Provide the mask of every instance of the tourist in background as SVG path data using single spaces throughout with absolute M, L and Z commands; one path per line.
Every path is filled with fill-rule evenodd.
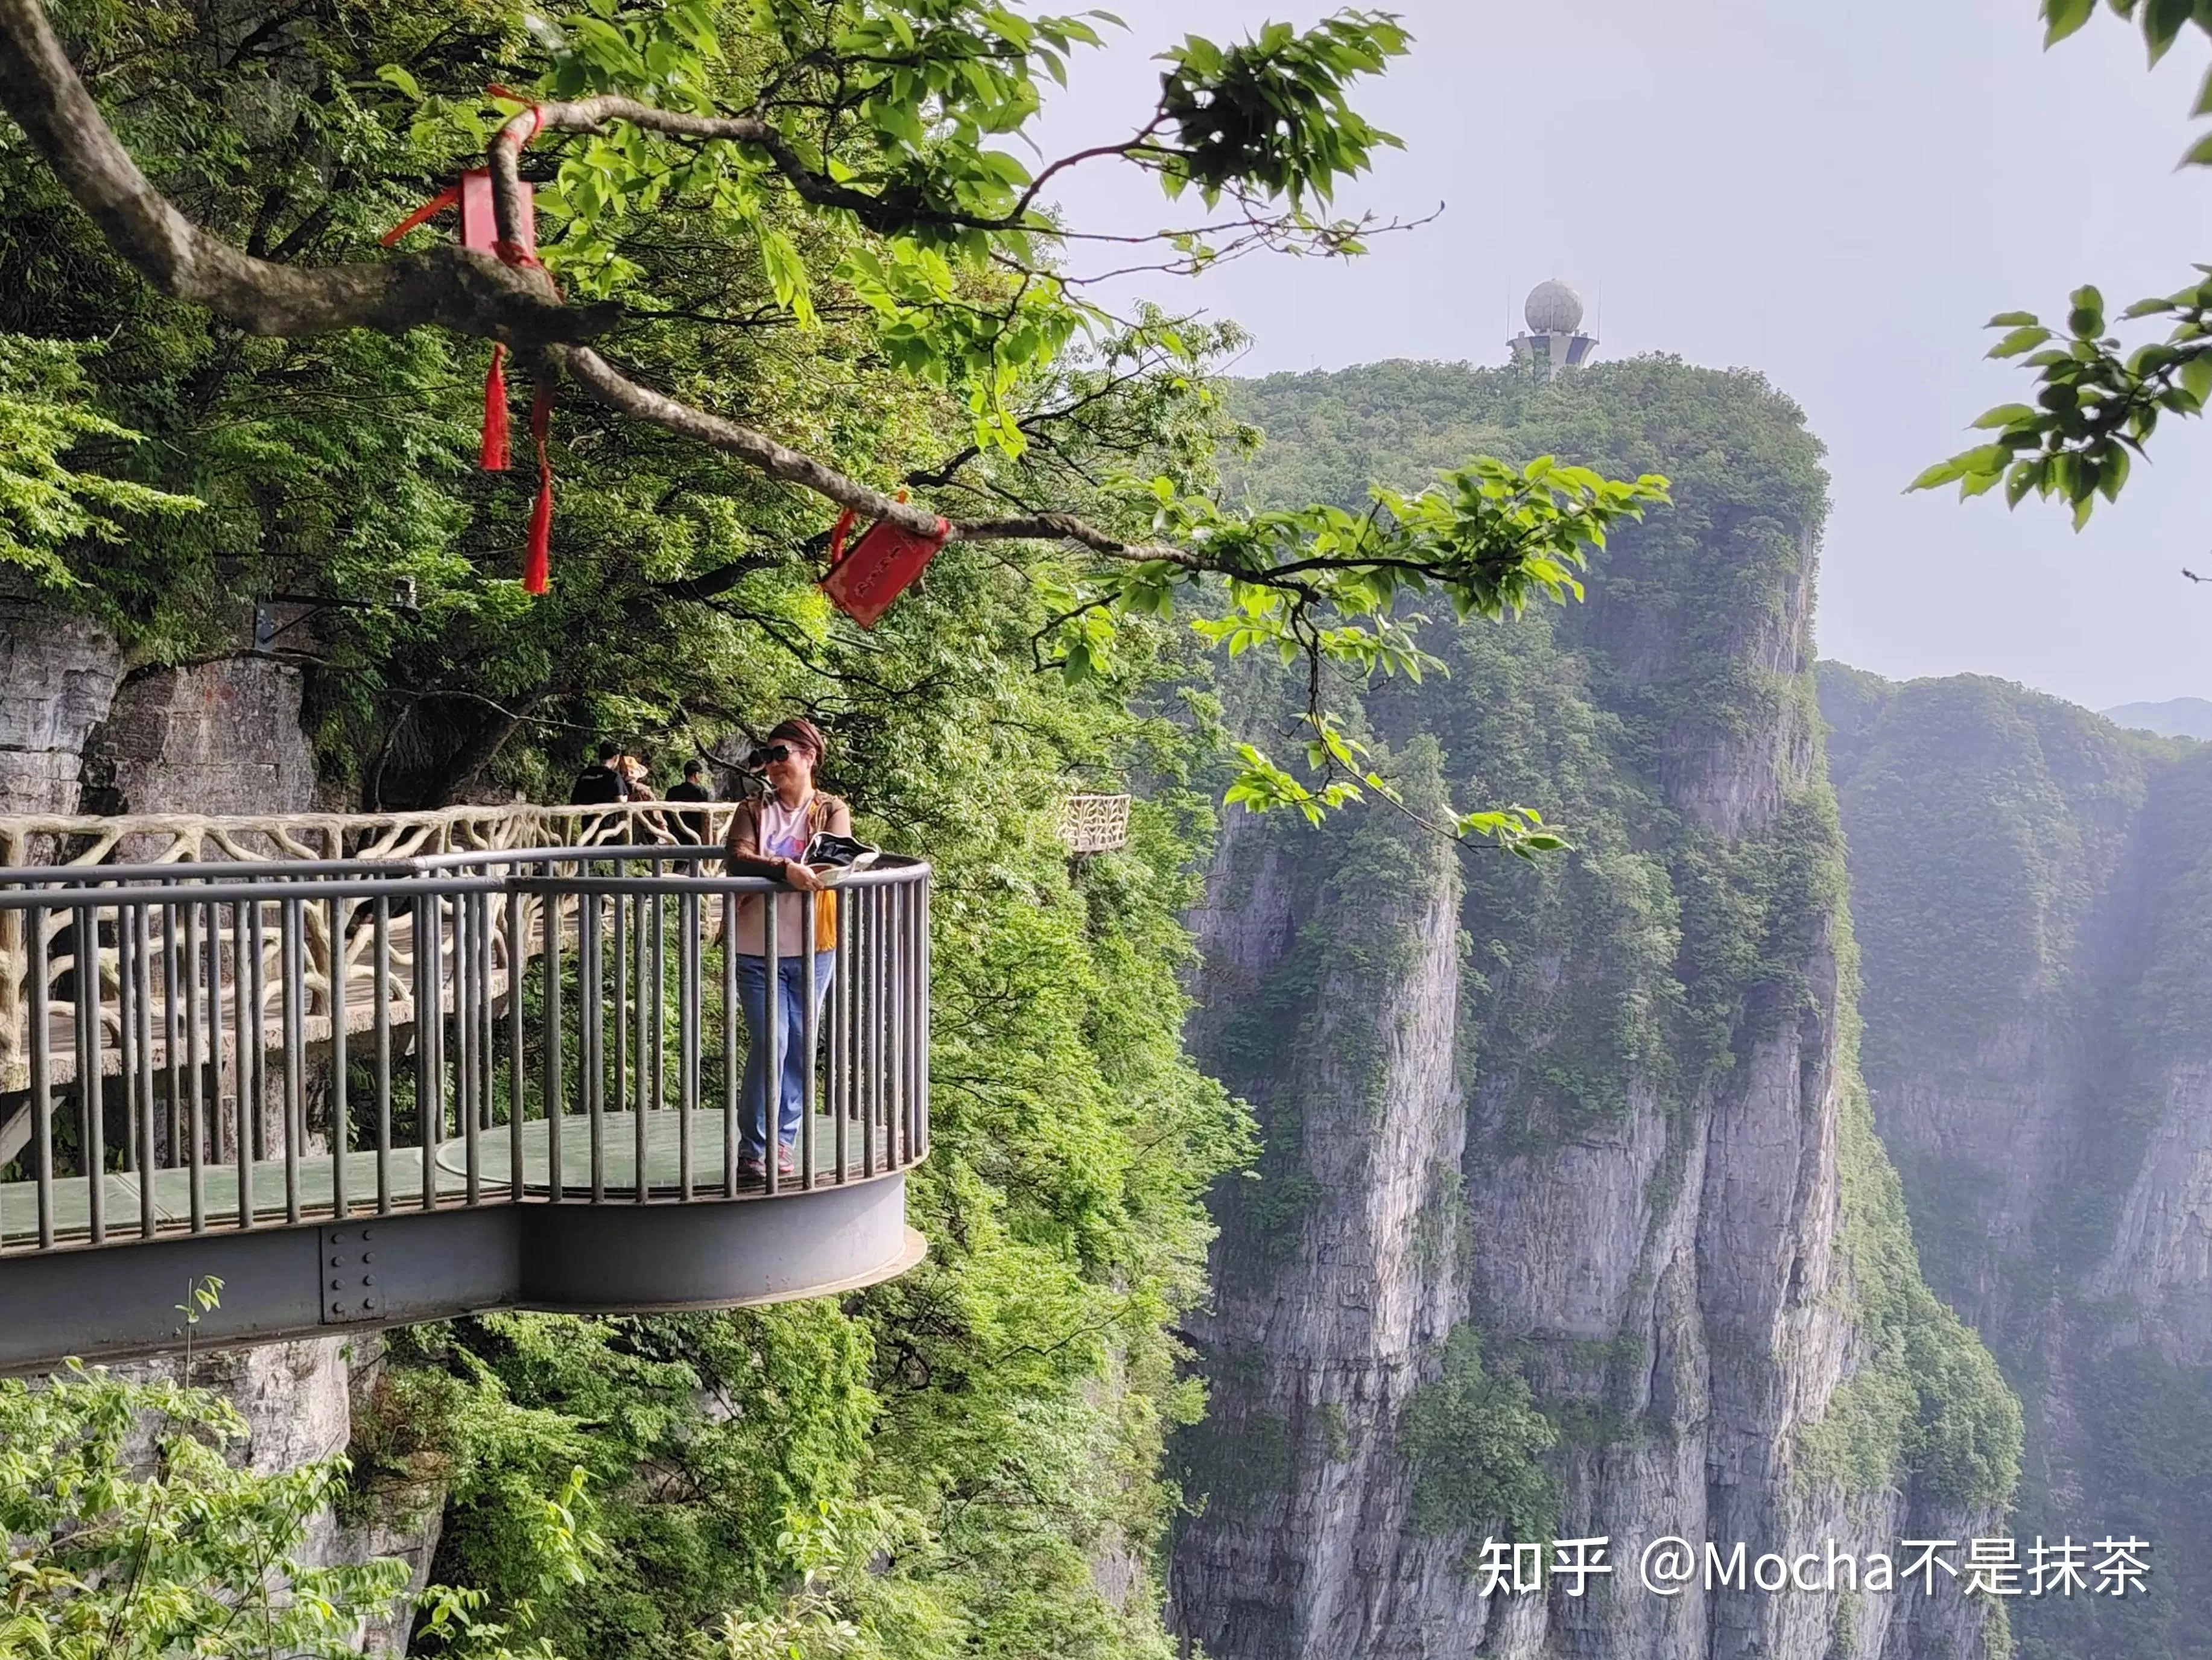
M 619 764 L 623 757 L 619 745 L 609 739 L 599 745 L 596 762 L 584 769 L 574 781 L 569 799 L 571 805 L 607 805 L 628 800 L 627 776 Z
M 715 799 L 708 778 L 704 762 L 695 757 L 684 763 L 683 781 L 667 791 L 667 800 L 688 802 L 709 802 Z M 679 842 L 702 846 L 708 841 L 709 817 L 706 812 L 697 812 L 678 814 L 672 828 Z

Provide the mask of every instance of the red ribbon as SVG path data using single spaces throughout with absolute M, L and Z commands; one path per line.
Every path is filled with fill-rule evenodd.
M 530 418 L 530 428 L 538 454 L 540 485 L 531 519 L 522 581 L 523 591 L 535 596 L 547 593 L 550 584 L 550 532 L 553 507 L 553 477 L 547 455 L 551 398 L 550 388 L 542 381 L 536 388 Z
M 409 232 L 424 223 L 437 214 L 459 204 L 460 198 L 460 188 L 457 185 L 447 189 L 417 208 L 396 226 L 379 237 L 380 245 L 388 247 L 393 246 Z

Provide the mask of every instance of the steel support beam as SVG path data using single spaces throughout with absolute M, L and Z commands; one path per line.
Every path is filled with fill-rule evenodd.
M 505 1204 L 363 1218 L 347 1224 L 260 1228 L 0 1258 L 0 1373 L 48 1370 L 69 1356 L 99 1361 L 181 1349 L 191 1289 L 210 1276 L 222 1281 L 217 1305 L 200 1316 L 191 1341 L 209 1349 L 367 1330 L 507 1307 L 617 1313 L 742 1306 L 833 1293 L 889 1279 L 914 1265 L 927 1247 L 905 1222 L 902 1171 L 869 1180 L 776 1197 L 650 1204 Z

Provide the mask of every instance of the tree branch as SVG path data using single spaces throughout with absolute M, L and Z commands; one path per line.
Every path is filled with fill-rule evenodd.
M 0 0 L 0 102 L 114 249 L 158 289 L 177 300 L 203 307 L 252 334 L 300 337 L 363 326 L 394 334 L 428 323 L 479 337 L 505 336 L 519 344 L 587 340 L 605 332 L 621 314 L 613 306 L 566 307 L 526 274 L 479 254 L 450 247 L 371 263 L 305 270 L 254 258 L 198 228 L 154 188 L 115 135 L 68 59 L 40 0 Z

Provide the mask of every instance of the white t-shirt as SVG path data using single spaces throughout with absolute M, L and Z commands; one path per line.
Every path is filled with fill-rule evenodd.
M 773 794 L 758 804 L 758 852 L 764 857 L 799 860 L 811 837 L 808 824 L 817 798 L 811 793 L 798 806 L 787 808 Z M 777 897 L 778 958 L 799 957 L 804 952 L 805 904 L 811 902 L 811 896 L 795 891 Z M 759 899 L 747 898 L 739 902 L 735 947 L 741 954 L 758 956 L 765 952 L 763 909 Z

